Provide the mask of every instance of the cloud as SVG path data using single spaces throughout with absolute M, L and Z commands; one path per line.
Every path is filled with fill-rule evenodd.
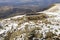
M 60 0 L 0 0 L 0 2 L 23 2 L 21 3 L 30 2 L 42 2 L 40 3 L 45 2 L 47 2 L 45 1 L 50 2 L 55 1 L 56 2 L 60 2 Z
M 9 2 L 11 0 L 0 0 L 0 2 Z
M 0 0 L 0 2 L 35 2 L 33 1 L 37 2 L 44 1 L 42 0 Z
M 33 0 L 0 0 L 0 2 L 28 2 Z
M 34 0 L 32 0 L 20 0 L 20 2 L 30 2 Z
M 43 1 L 41 0 L 19 0 L 22 2 L 32 2 L 37 1 L 35 2 Z

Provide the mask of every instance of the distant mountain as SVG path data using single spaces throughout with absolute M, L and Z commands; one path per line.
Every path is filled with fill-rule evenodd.
M 36 5 L 32 6 L 28 6 L 24 5 L 26 6 L 22 5 L 20 6 L 16 7 L 18 6 L 0 6 L 0 18 L 6 18 L 19 15 L 30 14 L 36 14 L 34 13 L 38 12 L 48 9 L 50 7 L 44 8 L 40 8 L 40 6 Z
M 60 0 L 36 0 L 25 2 L 27 1 L 23 2 L 18 1 L 12 0 L 14 1 L 6 2 L 0 2 L 0 18 L 9 17 L 13 16 L 14 14 L 14 16 L 17 15 L 26 14 L 30 13 L 34 13 L 46 10 L 47 9 L 53 4 L 55 3 L 59 3 L 60 1 Z M 6 6 L 8 7 L 5 7 Z M 2 7 L 2 8 L 1 9 L 1 7 Z M 8 9 L 7 10 L 7 8 L 8 8 Z

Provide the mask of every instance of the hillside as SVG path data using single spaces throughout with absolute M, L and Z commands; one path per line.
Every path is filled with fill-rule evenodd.
M 34 37 L 36 40 L 38 39 L 43 40 L 60 40 L 60 17 L 59 13 L 60 15 L 59 11 L 60 12 L 59 6 L 60 4 L 56 4 L 50 8 L 49 9 L 42 12 L 37 12 L 37 14 L 30 14 L 20 15 L 8 18 L 0 20 L 0 40 L 21 40 L 19 39 L 23 40 L 21 39 L 29 40 L 33 40 Z M 56 12 L 55 10 L 56 8 Z M 58 8 L 59 10 L 57 10 Z M 52 10 L 53 10 L 53 11 L 52 12 Z

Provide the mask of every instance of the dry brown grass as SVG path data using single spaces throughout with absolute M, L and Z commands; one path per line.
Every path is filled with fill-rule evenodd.
M 28 19 L 26 20 L 39 20 L 46 19 L 48 16 L 45 14 L 42 14 L 38 15 L 33 15 L 25 17 Z

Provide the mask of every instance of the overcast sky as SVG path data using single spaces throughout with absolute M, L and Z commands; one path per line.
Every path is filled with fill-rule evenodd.
M 0 2 L 32 2 L 37 1 L 35 2 L 43 1 L 41 0 L 0 0 Z
M 51 4 L 58 2 L 60 3 L 60 0 L 0 0 L 0 4 L 1 2 L 5 3 L 3 2 L 14 3 L 30 3 L 30 2 L 39 4 L 41 7 L 49 6 Z
M 33 6 L 35 2 L 36 3 L 39 5 L 40 5 L 41 9 L 42 8 L 46 7 L 54 3 L 59 2 L 60 4 L 60 0 L 0 0 L 0 3 L 5 3 L 3 2 L 7 3 L 5 2 L 12 3 L 25 3 L 23 4 L 28 3 L 29 4 L 30 2 Z
M 54 1 L 59 2 L 60 0 L 0 0 L 0 2 L 39 2 L 44 1 L 42 2 L 46 1 L 50 2 Z

